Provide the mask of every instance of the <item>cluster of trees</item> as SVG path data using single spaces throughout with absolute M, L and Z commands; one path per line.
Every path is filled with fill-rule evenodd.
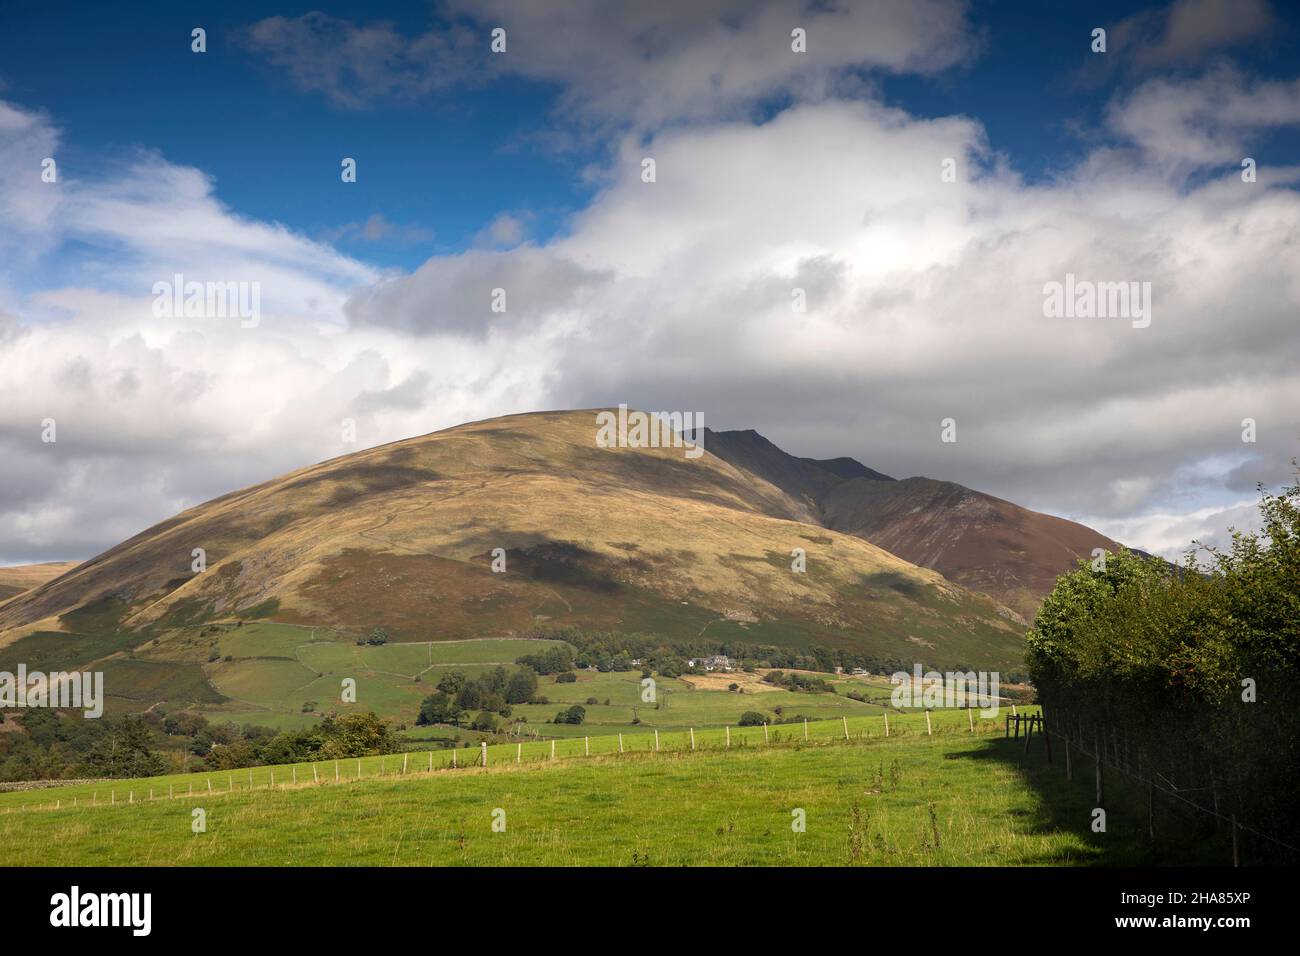
M 214 745 L 205 758 L 205 767 L 214 770 L 229 770 L 255 766 L 337 759 L 398 752 L 402 747 L 402 741 L 396 735 L 391 724 L 371 712 L 341 714 L 326 714 L 320 722 L 309 728 L 266 735 L 263 727 L 253 735 L 243 735 L 233 743 Z
M 8 781 L 77 778 L 122 777 L 153 775 L 167 772 L 172 764 L 158 752 L 158 739 L 155 729 L 141 716 L 86 720 L 80 712 L 65 712 L 49 709 L 33 709 L 9 714 L 7 720 L 13 721 L 20 729 L 0 734 L 0 780 Z
M 803 674 L 787 674 L 779 670 L 772 670 L 763 677 L 764 682 L 796 692 L 801 691 L 813 693 L 836 693 L 834 685 L 824 679 Z
M 499 717 L 510 717 L 513 705 L 531 702 L 543 702 L 537 695 L 538 684 L 537 673 L 532 667 L 524 665 L 511 671 L 500 665 L 478 678 L 469 678 L 460 671 L 449 672 L 439 680 L 435 692 L 424 699 L 416 721 L 417 725 L 448 724 L 454 726 L 468 725 L 473 730 L 492 731 L 496 729 Z M 470 713 L 475 711 L 479 713 L 466 724 Z
M 670 640 L 661 635 L 586 630 L 573 626 L 558 628 L 533 628 L 520 636 L 564 641 L 577 650 L 560 647 L 518 658 L 515 663 L 532 667 L 539 675 L 559 674 L 572 669 L 593 667 L 602 672 L 634 670 L 633 660 L 641 660 L 645 668 L 663 677 L 676 677 L 693 671 L 686 662 L 721 653 L 742 664 L 743 670 L 752 671 L 757 667 L 800 670 L 834 673 L 840 668 L 847 672 L 857 669 L 883 675 L 912 670 L 916 660 L 865 654 L 813 645 L 807 648 L 788 648 L 734 641 Z M 975 670 L 958 661 L 943 662 L 940 669 Z M 1003 672 L 1003 682 L 1018 682 L 1025 679 L 1024 673 Z M 938 665 L 931 661 L 926 667 Z
M 570 647 L 563 645 L 554 645 L 537 654 L 525 655 L 516 659 L 515 664 L 530 667 L 537 675 L 552 675 L 572 671 L 574 664 L 574 654 Z
M 53 779 L 142 777 L 193 769 L 225 769 L 396 752 L 401 745 L 388 724 L 371 713 L 326 716 L 319 724 L 307 730 L 278 732 L 268 727 L 209 722 L 204 716 L 186 710 L 168 714 L 157 708 L 142 714 L 86 721 L 80 712 L 33 708 L 8 717 L 22 729 L 0 735 L 0 781 Z
M 585 721 L 586 711 L 582 705 L 575 705 L 568 708 L 557 713 L 552 722 L 558 724 L 565 724 L 580 725 Z
M 1228 552 L 1207 548 L 1204 560 L 1193 550 L 1179 567 L 1125 553 L 1108 555 L 1102 569 L 1085 562 L 1061 579 L 1044 603 L 1029 634 L 1027 662 L 1050 728 L 1073 737 L 1089 752 L 1099 746 L 1114 761 L 1163 789 L 1178 787 L 1182 801 L 1193 801 L 1205 811 L 1188 817 L 1213 826 L 1213 811 L 1285 840 L 1300 823 L 1300 489 L 1298 482 L 1277 495 L 1261 494 L 1261 532 L 1237 532 Z M 1278 851 L 1277 846 L 1259 839 L 1253 850 L 1260 859 Z

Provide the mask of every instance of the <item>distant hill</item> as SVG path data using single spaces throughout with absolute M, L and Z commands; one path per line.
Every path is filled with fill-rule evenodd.
M 63 574 L 76 567 L 79 562 L 54 562 L 0 567 L 0 602 L 38 586 Z
M 210 621 L 257 617 L 363 634 L 383 626 L 396 642 L 513 635 L 541 625 L 651 632 L 682 640 L 701 638 L 803 647 L 814 644 L 900 658 L 1003 668 L 1020 665 L 1022 633 L 992 601 L 857 536 L 821 526 L 822 501 L 847 484 L 875 482 L 844 459 L 829 467 L 788 457 L 755 433 L 723 433 L 722 448 L 688 460 L 680 448 L 601 448 L 595 443 L 595 410 L 525 414 L 473 423 L 337 458 L 207 502 L 160 523 L 64 574 L 0 605 L 0 644 L 34 631 L 87 633 L 119 628 L 121 647 L 131 646 L 147 633 Z M 507 571 L 494 574 L 490 565 L 496 548 L 505 549 Z M 807 573 L 791 571 L 793 550 L 806 552 Z M 195 548 L 206 551 L 207 571 L 190 570 Z

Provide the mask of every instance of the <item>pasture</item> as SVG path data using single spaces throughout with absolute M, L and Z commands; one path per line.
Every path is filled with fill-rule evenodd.
M 811 725 L 805 742 L 802 725 L 771 728 L 766 746 L 760 729 L 733 730 L 730 749 L 718 731 L 697 732 L 694 752 L 685 734 L 663 735 L 656 754 L 643 737 L 619 754 L 616 738 L 591 738 L 592 756 L 583 757 L 583 740 L 557 741 L 557 759 L 549 759 L 550 742 L 491 747 L 487 767 L 470 766 L 479 750 L 458 750 L 457 770 L 427 770 L 427 760 L 449 767 L 449 752 L 410 756 L 403 774 L 401 755 L 364 758 L 358 779 L 355 761 L 340 761 L 340 782 L 334 783 L 332 762 L 289 768 L 257 768 L 249 789 L 247 771 L 117 783 L 111 804 L 104 784 L 0 795 L 0 863 L 7 865 L 991 865 L 1072 865 L 1160 862 L 1145 841 L 1141 796 L 1115 789 L 1109 834 L 1094 834 L 1087 826 L 1091 801 L 1087 780 L 1067 785 L 1059 768 L 1001 736 L 1001 721 L 986 721 L 971 734 L 961 713 L 944 712 L 933 736 L 926 735 L 922 714 L 891 720 L 891 737 L 855 717 L 846 741 L 841 720 Z M 193 809 L 205 810 L 206 832 L 192 832 Z M 157 794 L 169 785 L 174 797 Z

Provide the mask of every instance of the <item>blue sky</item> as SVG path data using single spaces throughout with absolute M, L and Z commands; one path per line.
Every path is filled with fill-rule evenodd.
M 201 168 L 215 178 L 218 197 L 238 212 L 320 237 L 380 267 L 416 268 L 432 254 L 465 249 L 499 213 L 527 212 L 531 237 L 546 239 L 591 199 L 596 187 L 581 171 L 604 160 L 610 143 L 601 137 L 567 137 L 561 147 L 552 142 L 560 84 L 508 76 L 419 97 L 380 97 L 361 108 L 342 106 L 318 94 L 302 91 L 241 39 L 241 32 L 270 15 L 292 18 L 315 11 L 355 23 L 390 22 L 398 33 L 413 36 L 456 20 L 435 4 L 378 2 L 365 4 L 224 2 L 183 4 L 126 4 L 106 17 L 100 4 L 14 1 L 0 15 L 0 92 L 12 102 L 44 110 L 67 131 L 64 168 L 88 176 L 143 149 L 159 151 L 169 162 Z M 951 71 L 928 75 L 888 75 L 865 80 L 879 85 L 885 100 L 919 116 L 978 116 L 993 147 L 1029 182 L 1052 176 L 1105 135 L 1100 114 L 1124 76 L 1087 77 L 1089 31 L 1147 8 L 1129 3 L 1051 4 L 989 0 L 970 7 L 978 54 Z M 1296 73 L 1298 8 L 1285 4 L 1276 10 L 1277 28 L 1233 50 L 1240 63 L 1265 77 Z M 357 157 L 362 174 L 354 187 L 339 189 L 338 163 L 344 155 Z M 367 240 L 348 227 L 380 215 L 393 229 Z M 189 50 L 189 31 L 200 24 L 208 31 L 208 53 L 200 57 Z M 1278 133 L 1294 149 L 1294 132 Z
M 123 7 L 13 0 L 0 8 L 0 462 L 0 563 L 88 556 L 193 503 L 348 450 L 339 422 L 353 420 L 362 447 L 494 415 L 557 407 L 630 406 L 703 412 L 711 428 L 756 428 L 797 455 L 854 456 L 886 474 L 944 477 L 1039 509 L 1085 521 L 1126 543 L 1171 555 L 1251 520 L 1254 483 L 1285 481 L 1300 438 L 1300 340 L 1294 334 L 1300 276 L 1300 7 L 1263 0 L 1169 0 L 1148 4 L 878 0 L 860 3 L 735 0 L 618 4 L 589 0 L 451 0 L 436 4 L 128 4 Z M 1151 283 L 1155 321 L 1045 321 L 1041 290 L 1069 274 L 1097 281 Z M 263 314 L 255 325 L 156 315 L 151 288 L 174 277 L 258 284 Z M 58 419 L 59 445 L 33 445 L 33 423 Z M 959 442 L 939 444 L 937 422 L 956 414 Z M 487 52 L 492 26 L 508 28 L 508 53 Z M 509 289 L 509 313 L 487 311 L 488 291 Z M 808 29 L 808 53 L 790 51 L 791 25 Z M 808 314 L 791 316 L 791 288 L 808 292 Z M 358 183 L 340 182 L 341 158 L 358 160 Z M 59 182 L 42 183 L 39 164 L 57 157 Z M 1107 53 L 1089 51 L 1093 27 L 1107 29 Z M 193 27 L 207 29 L 207 53 L 190 52 Z M 640 179 L 646 156 L 659 163 L 656 183 Z M 1258 163 L 1258 181 L 1240 176 L 1244 156 Z M 1258 422 L 1258 441 L 1242 442 L 1244 419 Z M 945 184 L 937 172 L 951 158 L 960 176 Z

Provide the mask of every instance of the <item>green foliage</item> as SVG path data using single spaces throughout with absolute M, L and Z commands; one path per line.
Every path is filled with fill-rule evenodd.
M 1061 731 L 1076 733 L 1084 744 L 1123 736 L 1132 761 L 1142 758 L 1147 771 L 1178 780 L 1190 799 L 1209 809 L 1211 802 L 1267 834 L 1293 832 L 1300 815 L 1300 673 L 1300 483 L 1275 496 L 1261 493 L 1261 532 L 1236 532 L 1228 552 L 1207 548 L 1204 562 L 1191 550 L 1180 567 L 1126 553 L 1107 555 L 1104 570 L 1093 570 L 1088 561 L 1061 577 L 1042 607 L 1028 636 L 1027 665 L 1049 717 Z
M 552 723 L 561 724 L 581 725 L 585 720 L 586 716 L 586 709 L 581 705 L 574 705 L 557 713 Z
M 454 698 L 449 694 L 441 690 L 423 700 L 416 722 L 419 725 L 424 726 L 438 724 L 459 725 L 464 715 L 464 711 L 456 705 Z
M 100 738 L 86 755 L 85 766 L 90 776 L 114 778 L 151 776 L 162 773 L 165 768 L 165 760 L 151 749 L 152 734 L 146 723 L 137 716 L 129 716 L 117 721 Z
M 521 656 L 517 658 L 516 663 L 531 668 L 534 673 L 541 675 L 549 675 L 571 670 L 573 666 L 573 653 L 571 648 L 563 645 L 556 645 L 541 653 Z

